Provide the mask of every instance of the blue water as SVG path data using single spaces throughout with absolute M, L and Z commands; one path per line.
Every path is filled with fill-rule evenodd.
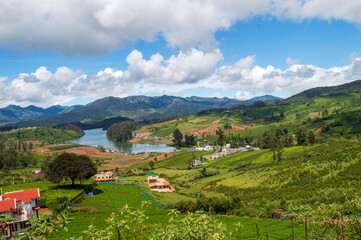
M 71 142 L 79 144 L 91 146 L 96 147 L 101 146 L 120 152 L 125 152 L 137 154 L 143 152 L 163 152 L 167 153 L 175 150 L 176 149 L 165 144 L 139 144 L 135 143 L 123 142 L 114 141 L 110 139 L 106 136 L 106 131 L 99 129 L 93 129 L 91 130 L 85 130 L 85 135 L 77 139 L 71 141 Z

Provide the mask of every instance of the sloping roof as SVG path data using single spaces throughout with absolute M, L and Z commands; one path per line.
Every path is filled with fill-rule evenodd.
M 7 211 L 11 209 L 15 209 L 16 207 L 16 200 L 14 199 L 7 199 L 0 201 L 0 212 L 2 212 Z
M 157 184 L 160 186 L 168 186 L 171 184 L 166 180 L 164 180 L 162 184 Z
M 39 189 L 33 189 L 29 190 L 24 190 L 13 192 L 4 193 L 2 196 L 4 200 L 9 198 L 12 199 L 16 199 L 16 201 L 22 201 L 25 203 L 29 203 L 33 200 L 31 199 L 40 198 L 40 196 Z

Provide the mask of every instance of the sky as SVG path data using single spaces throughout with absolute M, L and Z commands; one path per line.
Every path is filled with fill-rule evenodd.
M 134 95 L 160 96 L 164 94 L 178 96 L 229 97 L 243 100 L 266 94 L 270 94 L 284 98 L 313 87 L 337 85 L 361 79 L 361 1 L 349 0 L 340 1 L 336 0 L 185 0 L 131 0 L 90 0 L 86 1 L 76 0 L 0 0 L 0 108 L 12 104 L 24 107 L 30 105 L 41 106 L 86 104 L 94 100 L 108 96 L 124 97 Z

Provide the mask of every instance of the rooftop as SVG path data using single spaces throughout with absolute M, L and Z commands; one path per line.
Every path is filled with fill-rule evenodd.
M 32 199 L 40 198 L 40 196 L 39 189 L 32 189 L 28 190 L 24 190 L 12 192 L 4 193 L 2 196 L 3 200 L 1 202 L 7 199 L 16 199 L 16 201 L 22 201 L 25 203 L 29 203 L 33 200 Z

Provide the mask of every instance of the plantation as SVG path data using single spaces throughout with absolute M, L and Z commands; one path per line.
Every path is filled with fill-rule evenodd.
M 360 183 L 359 172 L 361 165 L 359 154 L 361 150 L 361 139 L 357 138 L 345 139 L 330 138 L 324 142 L 311 146 L 299 146 L 284 148 L 283 156 L 281 161 L 274 161 L 270 151 L 266 150 L 237 153 L 215 160 L 203 160 L 203 165 L 194 169 L 188 169 L 188 163 L 183 159 L 192 159 L 193 152 L 185 152 L 154 163 L 153 169 L 150 173 L 158 174 L 165 177 L 176 189 L 176 193 L 186 197 L 194 203 L 194 207 L 188 204 L 190 210 L 212 208 L 215 213 L 259 217 L 272 217 L 274 209 L 282 209 L 286 212 L 291 212 L 294 206 L 302 207 L 308 205 L 314 208 L 323 203 L 329 204 L 333 203 L 342 205 L 345 201 L 361 195 L 361 191 L 357 187 Z M 158 200 L 174 207 L 187 207 L 186 203 L 177 205 L 176 197 L 169 195 L 162 197 L 155 195 Z M 141 168 L 144 163 L 130 167 Z M 203 152 L 196 152 L 198 157 Z
M 110 216 L 112 212 L 117 212 L 124 207 L 125 204 L 132 208 L 139 209 L 143 201 L 151 202 L 144 208 L 147 218 L 144 222 L 143 226 L 146 230 L 142 234 L 147 238 L 152 230 L 160 224 L 164 227 L 168 225 L 170 217 L 169 212 L 159 207 L 153 202 L 143 196 L 136 186 L 126 185 L 100 184 L 94 191 L 95 196 L 92 197 L 88 196 L 82 203 L 72 206 L 74 210 L 70 215 L 73 219 L 68 226 L 69 231 L 60 230 L 52 239 L 63 239 L 74 236 L 76 237 L 84 235 L 83 231 L 86 231 L 91 224 L 98 229 L 106 229 L 109 225 L 106 220 Z M 241 235 L 242 239 L 255 239 L 257 236 L 256 223 L 258 224 L 260 235 L 266 237 L 266 227 L 270 239 L 285 239 L 290 238 L 292 234 L 291 223 L 290 221 L 233 217 L 219 216 L 211 217 L 226 225 L 227 231 L 227 235 L 234 239 L 238 239 L 239 233 L 236 224 L 241 222 L 242 226 Z M 295 222 L 294 225 L 295 238 L 304 238 L 305 234 L 303 225 Z M 125 215 L 118 214 L 117 218 L 123 218 Z M 179 215 L 178 219 L 184 217 L 184 215 Z M 112 239 L 116 239 L 115 232 Z

